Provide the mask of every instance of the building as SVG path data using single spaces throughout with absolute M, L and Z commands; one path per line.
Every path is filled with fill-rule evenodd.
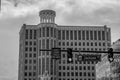
M 112 76 L 113 80 L 120 80 L 120 54 L 114 54 L 114 60 L 111 64 L 111 66 Z M 118 41 L 113 42 L 112 47 L 115 52 L 120 52 L 120 39 L 116 40 Z
M 89 61 L 85 62 L 81 61 L 82 62 L 77 62 L 76 57 L 78 53 L 73 53 L 73 63 L 68 63 L 67 60 L 67 56 L 66 52 L 62 52 L 61 55 L 61 60 L 52 60 L 51 57 L 51 52 L 49 51 L 40 51 L 40 49 L 50 49 L 54 47 L 59 47 L 62 49 L 72 48 L 74 50 L 91 50 L 89 51 L 96 50 L 100 50 L 105 51 L 110 46 L 111 42 L 111 34 L 110 27 L 109 29 L 106 25 L 102 26 L 67 26 L 59 25 L 55 23 L 55 18 L 56 14 L 55 11 L 51 10 L 43 10 L 39 12 L 40 19 L 40 23 L 37 25 L 29 25 L 23 24 L 23 25 L 20 31 L 19 52 L 19 80 L 41 80 L 41 78 L 46 71 L 49 75 L 51 79 L 52 80 L 96 80 L 96 69 L 95 67 L 96 61 Z

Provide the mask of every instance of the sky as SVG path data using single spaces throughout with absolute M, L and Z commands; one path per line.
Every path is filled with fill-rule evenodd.
M 106 25 L 111 28 L 111 38 L 112 42 L 113 42 L 120 38 L 120 26 L 119 28 L 120 22 L 120 0 L 1 0 L 0 22 L 0 80 L 17 80 L 18 74 L 18 64 L 19 44 L 19 33 L 20 29 L 23 24 L 36 25 L 40 23 L 39 12 L 40 11 L 44 9 L 51 9 L 56 11 L 56 23 L 60 25 L 75 25 L 86 26 L 91 25 L 89 26 L 96 25 Z

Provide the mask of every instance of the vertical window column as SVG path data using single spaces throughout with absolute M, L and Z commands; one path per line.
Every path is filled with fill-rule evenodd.
M 69 30 L 67 30 L 66 33 L 66 40 L 69 40 Z
M 92 41 L 93 39 L 93 31 L 90 31 L 90 37 Z
M 81 40 L 81 31 L 79 29 L 78 34 L 78 40 Z
M 77 30 L 75 30 L 74 33 L 74 40 L 77 40 Z
M 98 31 L 98 40 L 101 40 L 101 31 Z
M 85 31 L 83 29 L 82 34 L 82 40 L 85 40 Z
M 73 31 L 71 29 L 70 34 L 70 40 L 73 40 Z
M 61 30 L 58 30 L 58 39 L 61 40 Z
M 89 31 L 87 29 L 86 34 L 86 40 L 89 40 Z
M 97 40 L 97 31 L 94 31 L 94 40 Z
M 62 33 L 62 39 L 65 40 L 65 30 L 63 30 Z

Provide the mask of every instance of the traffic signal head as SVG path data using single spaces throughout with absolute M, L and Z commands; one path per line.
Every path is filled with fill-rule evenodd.
M 73 57 L 72 50 L 73 49 L 69 48 L 67 50 L 67 59 L 68 63 L 72 63 L 73 61 Z
M 113 62 L 114 58 L 113 57 L 113 49 L 111 48 L 109 48 L 108 53 L 108 58 L 109 62 Z

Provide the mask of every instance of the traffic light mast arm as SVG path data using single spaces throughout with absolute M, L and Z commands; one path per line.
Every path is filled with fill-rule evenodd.
M 82 51 L 76 50 L 72 50 L 72 52 L 83 52 L 96 53 L 108 53 L 108 51 L 84 51 L 86 50 Z M 40 49 L 40 51 L 51 51 L 51 49 Z M 112 52 L 115 54 L 120 54 L 120 52 Z M 61 52 L 67 52 L 67 50 L 61 50 Z

